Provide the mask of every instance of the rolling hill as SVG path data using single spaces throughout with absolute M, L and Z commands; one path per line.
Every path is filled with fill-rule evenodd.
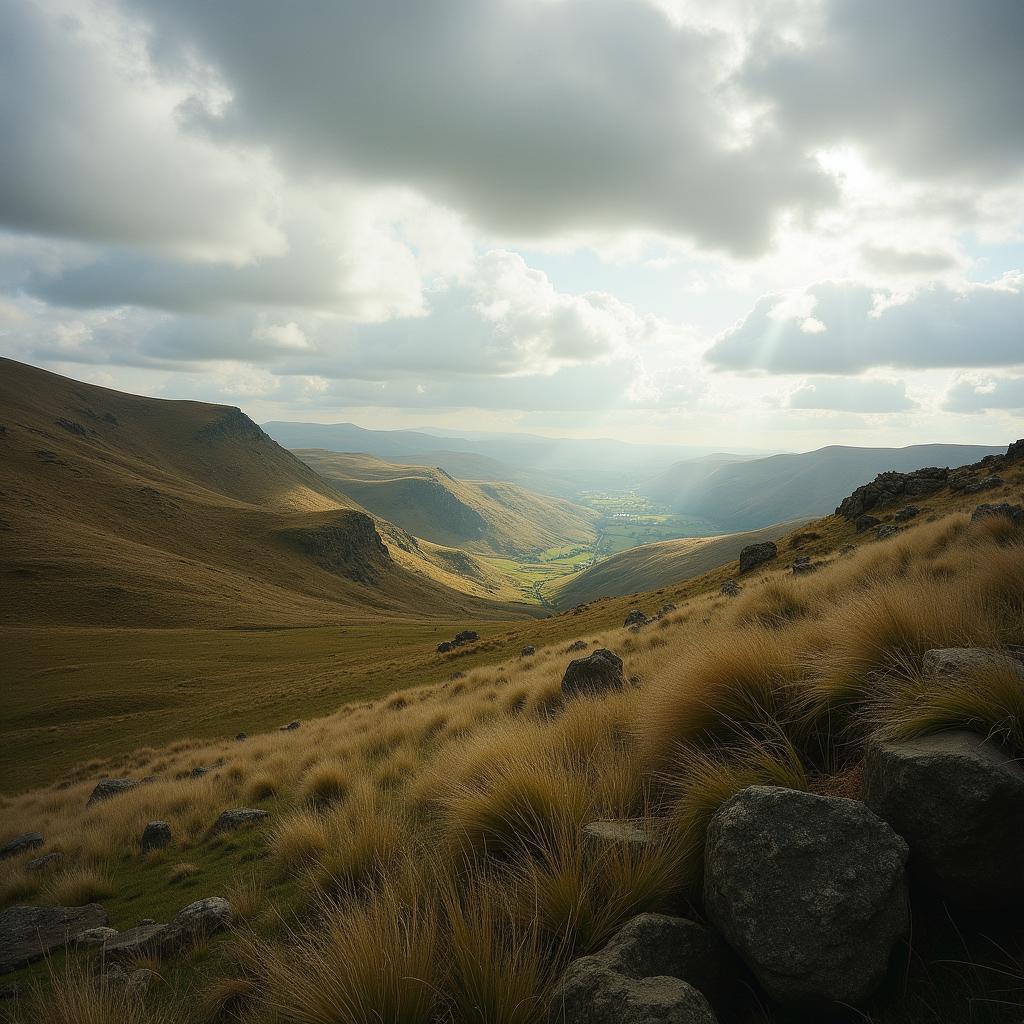
M 6 359 L 0 362 L 0 576 L 6 597 L 5 624 L 235 627 L 257 624 L 292 625 L 410 615 L 506 617 L 523 611 L 491 602 L 515 596 L 505 580 L 468 555 L 421 542 L 393 525 L 377 520 L 275 442 L 238 409 L 201 403 L 142 398 L 88 385 Z
M 928 444 L 896 448 L 866 448 L 830 446 L 807 453 L 774 455 L 766 458 L 736 460 L 725 455 L 680 462 L 641 485 L 639 489 L 645 496 L 678 512 L 700 516 L 719 525 L 723 531 L 759 529 L 778 522 L 827 513 L 858 484 L 888 469 L 906 472 L 929 466 L 956 467 L 1002 452 L 1003 448 L 973 445 Z
M 738 558 L 740 550 L 748 544 L 777 539 L 792 532 L 803 520 L 777 524 L 758 530 L 713 537 L 700 537 L 668 540 L 639 546 L 618 553 L 554 587 L 550 599 L 557 608 L 564 609 L 605 597 L 619 597 L 640 592 L 657 590 L 712 570 Z
M 439 467 L 394 464 L 366 455 L 300 449 L 294 453 L 322 477 L 375 515 L 387 520 L 418 537 L 438 544 L 483 554 L 497 554 L 515 558 L 554 547 L 589 544 L 595 539 L 594 512 L 558 498 L 536 494 L 517 485 L 499 481 L 461 481 Z

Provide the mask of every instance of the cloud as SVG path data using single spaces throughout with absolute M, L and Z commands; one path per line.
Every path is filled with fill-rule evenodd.
M 960 413 L 977 413 L 989 410 L 1007 410 L 1024 416 L 1024 377 L 1008 377 L 1000 379 L 989 379 L 979 383 L 971 380 L 960 380 L 950 387 L 943 403 L 943 410 Z
M 803 38 L 795 40 L 762 31 L 752 47 L 741 78 L 754 96 L 771 102 L 781 132 L 794 144 L 821 147 L 851 143 L 861 148 L 872 163 L 916 180 L 966 181 L 989 184 L 1019 179 L 1024 168 L 1024 134 L 1020 130 L 1020 98 L 1024 93 L 1024 61 L 1020 60 L 1024 26 L 1024 6 L 1017 0 L 986 0 L 978 4 L 954 0 L 832 0 L 819 6 L 819 23 L 804 26 Z
M 764 295 L 744 319 L 718 337 L 707 353 L 708 362 L 721 369 L 783 373 L 856 373 L 874 366 L 923 368 L 1005 366 L 1024 363 L 1024 272 L 1015 271 L 990 284 L 970 284 L 959 290 L 942 285 L 928 286 L 906 297 L 877 291 L 855 283 L 819 283 L 796 296 Z M 796 316 L 779 316 L 779 307 L 794 307 Z M 807 312 L 813 313 L 814 329 L 807 331 Z
M 792 409 L 808 409 L 863 413 L 890 413 L 906 411 L 915 408 L 915 403 L 907 396 L 905 383 L 901 381 L 869 380 L 838 378 L 824 378 L 804 385 L 791 394 L 787 406 Z
M 152 23 L 152 57 L 176 77 L 198 57 L 223 84 L 215 104 L 196 96 L 184 107 L 190 126 L 214 139 L 267 148 L 294 174 L 351 177 L 411 185 L 435 200 L 465 212 L 482 227 L 520 236 L 645 228 L 695 238 L 705 245 L 749 253 L 765 248 L 780 210 L 812 209 L 835 196 L 831 180 L 808 154 L 761 126 L 744 122 L 726 80 L 735 40 L 714 29 L 674 24 L 652 6 L 631 0 L 541 2 L 537 0 L 424 0 L 413 5 L 397 0 L 309 0 L 297 8 L 268 2 L 185 0 L 126 0 L 125 6 Z

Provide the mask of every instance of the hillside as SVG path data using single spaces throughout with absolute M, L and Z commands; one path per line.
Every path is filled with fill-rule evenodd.
M 595 539 L 593 512 L 560 499 L 536 494 L 511 483 L 457 479 L 441 468 L 391 464 L 367 455 L 300 449 L 294 453 L 312 469 L 372 513 L 395 524 L 417 537 L 431 542 L 483 554 L 497 554 L 515 558 L 554 547 L 589 544 Z
M 859 488 L 839 513 L 808 523 L 779 543 L 786 556 L 744 576 L 738 597 L 718 590 L 734 563 L 641 601 L 670 597 L 679 605 L 648 626 L 622 628 L 622 598 L 497 634 L 486 660 L 439 658 L 433 678 L 370 701 L 322 704 L 323 717 L 239 739 L 188 740 L 84 766 L 57 785 L 6 798 L 0 844 L 27 834 L 32 844 L 0 861 L 0 907 L 101 904 L 110 956 L 154 971 L 144 1000 L 126 1005 L 114 979 L 96 983 L 96 948 L 71 942 L 64 959 L 14 967 L 6 977 L 24 991 L 17 1020 L 70 1022 L 83 1017 L 48 1013 L 53 1005 L 97 1007 L 87 1019 L 169 1024 L 402 1020 L 423 1024 L 476 1020 L 483 1003 L 505 1024 L 557 1020 L 559 1006 L 598 1006 L 607 986 L 640 1020 L 671 1019 L 723 1024 L 817 1020 L 912 1024 L 1016 1024 L 1024 997 L 1019 871 L 1024 747 L 1020 653 L 1024 640 L 1024 512 L 971 515 L 976 506 L 1024 499 L 1024 441 L 952 478 L 885 478 Z M 217 908 L 225 913 L 194 939 L 160 927 L 184 907 Z M 90 799 L 100 778 L 116 770 L 125 789 L 101 802 Z M 814 554 L 816 570 L 799 576 L 787 564 L 795 548 Z M 898 533 L 881 536 L 853 521 L 865 508 Z M 139 841 L 150 821 L 165 823 L 159 848 L 146 850 Z M 225 808 L 249 808 L 249 824 L 222 823 Z M 565 642 L 572 636 L 597 658 L 585 663 Z M 140 950 L 139 917 L 155 919 Z M 912 495 L 919 511 L 895 521 Z M 28 869 L 29 862 L 52 854 L 50 867 Z M 572 1024 L 608 1017 L 578 1013 Z
M 620 552 L 569 579 L 563 585 L 554 587 L 550 599 L 557 608 L 567 608 L 601 598 L 616 597 L 664 588 L 704 573 L 737 559 L 741 549 L 749 544 L 778 539 L 794 530 L 802 521 L 779 523 L 760 530 L 743 532 L 716 537 L 703 537 L 669 540 L 643 545 Z
M 697 515 L 716 523 L 724 531 L 759 529 L 777 522 L 826 513 L 856 486 L 878 473 L 890 470 L 905 472 L 929 466 L 954 467 L 976 462 L 987 455 L 999 454 L 1003 449 L 988 446 L 931 444 L 894 448 L 863 448 L 830 446 L 811 452 L 737 461 L 724 456 L 681 462 L 641 485 L 639 490 L 648 497 L 677 511 Z
M 200 403 L 142 398 L 83 384 L 5 359 L 0 364 L 0 487 L 0 576 L 6 596 L 4 619 L 6 625 L 201 626 L 294 625 L 408 615 L 509 615 L 514 610 L 485 601 L 513 596 L 506 584 L 477 562 L 467 574 L 452 572 L 446 551 L 422 544 L 389 524 L 378 522 L 269 437 L 237 409 Z

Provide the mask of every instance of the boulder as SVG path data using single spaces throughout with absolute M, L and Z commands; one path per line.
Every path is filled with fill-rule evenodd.
M 663 842 L 665 837 L 665 819 L 649 817 L 625 819 L 603 819 L 584 824 L 583 829 L 585 837 L 598 845 L 618 845 L 638 848 L 653 847 Z
M 673 602 L 668 602 L 660 607 L 655 617 L 659 619 L 677 610 L 677 606 Z
M 583 957 L 570 964 L 553 995 L 554 1019 L 565 1024 L 716 1024 L 716 1018 L 707 1000 L 697 989 L 677 978 L 662 976 L 630 978 L 607 967 L 599 957 Z
M 726 994 L 731 976 L 737 966 L 733 955 L 721 938 L 712 930 L 693 921 L 678 917 L 655 913 L 644 913 L 629 920 L 597 956 L 609 969 L 628 977 L 638 978 L 660 976 L 676 978 L 693 986 L 713 1003 Z
M 817 570 L 818 566 L 812 562 L 810 556 L 803 555 L 796 558 L 792 564 L 791 570 L 794 575 L 803 575 L 811 573 Z
M 741 592 L 741 588 L 735 580 L 730 579 L 725 581 L 721 584 L 720 591 L 721 594 L 728 597 L 737 597 Z
M 26 832 L 15 837 L 6 843 L 0 850 L 0 861 L 41 847 L 44 842 L 43 834 L 36 832 Z
M 1005 517 L 1016 525 L 1024 524 L 1024 506 L 1016 506 L 1005 503 L 997 504 L 981 504 L 975 507 L 972 513 L 970 522 L 974 523 L 992 517 Z
M 285 725 L 279 727 L 279 731 L 295 731 L 301 727 L 301 722 L 298 720 L 293 720 Z
M 446 653 L 452 650 L 454 646 L 450 641 L 444 641 L 437 645 L 436 650 L 437 653 Z
M 902 532 L 903 528 L 899 526 L 891 524 L 881 524 L 876 531 L 876 540 L 885 540 L 897 535 Z
M 866 804 L 909 843 L 914 877 L 934 886 L 950 901 L 967 906 L 992 907 L 1024 904 L 1024 768 L 1000 747 L 977 734 L 964 731 L 951 731 L 898 742 L 881 742 L 870 745 L 865 762 L 864 797 Z
M 203 766 L 195 766 L 189 773 L 189 778 L 199 778 L 209 773 L 212 769 L 211 767 Z
M 44 871 L 56 866 L 62 862 L 64 858 L 64 854 L 59 851 L 54 851 L 29 861 L 25 866 L 27 871 L 32 872 L 37 872 Z
M 746 962 L 769 996 L 786 1005 L 813 1007 L 862 1004 L 884 979 L 893 946 L 905 935 L 909 922 L 905 874 L 907 843 L 860 801 L 755 785 L 726 800 L 710 821 L 705 848 L 704 900 L 707 913 L 724 938 Z
M 748 545 L 741 550 L 739 557 L 739 572 L 742 574 L 770 561 L 777 556 L 777 547 L 774 542 L 768 541 Z
M 76 942 L 80 944 L 91 945 L 101 945 L 110 939 L 118 935 L 117 929 L 104 926 L 99 926 L 80 933 L 76 936 Z
M 101 948 L 101 953 L 105 963 L 117 964 L 123 962 L 131 962 L 144 957 L 159 956 L 163 950 L 163 939 L 169 927 L 167 924 L 154 923 L 139 926 L 121 931 L 106 939 Z
M 623 623 L 624 628 L 635 627 L 646 625 L 649 621 L 647 616 L 643 611 L 638 608 L 633 608 L 628 613 Z
M 229 927 L 234 917 L 230 903 L 222 897 L 208 897 L 188 905 L 177 913 L 160 937 L 159 943 L 163 951 L 167 952 L 190 945 L 198 939 L 206 938 Z
M 1003 649 L 975 647 L 973 648 L 945 648 L 926 651 L 922 659 L 922 672 L 927 677 L 966 680 L 979 671 L 991 667 L 1002 667 L 1018 673 L 1024 683 L 1024 657 L 1014 648 Z
M 572 697 L 587 693 L 594 694 L 616 689 L 623 689 L 625 685 L 622 660 L 611 651 L 601 648 L 584 658 L 576 659 L 570 662 L 566 669 L 561 682 L 561 693 L 566 697 Z
M 166 848 L 172 841 L 172 834 L 169 824 L 164 821 L 151 821 L 145 826 L 140 842 L 142 852 Z
M 49 953 L 63 947 L 90 929 L 106 926 L 108 919 L 106 911 L 96 903 L 72 908 L 15 906 L 0 912 L 0 975 L 43 958 Z
M 87 802 L 87 807 L 138 787 L 139 782 L 135 780 L 119 778 L 102 779 L 94 788 Z
M 233 831 L 245 825 L 266 819 L 270 815 L 266 810 L 250 808 L 237 808 L 223 811 L 214 824 L 212 834 Z
M 1024 459 L 1024 439 L 1020 439 L 1010 444 L 1004 456 L 1004 460 L 1008 463 L 1016 461 L 1020 459 Z
M 900 523 L 906 522 L 920 514 L 920 509 L 915 505 L 909 505 L 895 513 L 894 518 L 895 522 Z
M 856 532 L 861 533 L 880 525 L 881 521 L 878 517 L 868 514 L 864 514 L 857 517 L 854 522 Z
M 453 644 L 457 646 L 478 641 L 480 638 L 478 632 L 473 630 L 463 630 L 456 634 L 453 640 Z
M 588 644 L 582 640 L 576 640 L 566 648 L 565 653 L 570 653 L 585 650 L 588 648 Z
M 532 656 L 536 654 L 536 647 L 533 645 L 528 645 L 522 648 L 520 656 L 524 658 Z

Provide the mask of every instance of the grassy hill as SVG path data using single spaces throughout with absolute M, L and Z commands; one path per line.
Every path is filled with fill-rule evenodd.
M 737 460 L 726 455 L 676 463 L 671 469 L 646 481 L 639 489 L 644 495 L 679 512 L 701 516 L 719 525 L 722 531 L 757 529 L 792 519 L 825 514 L 858 485 L 883 471 L 894 470 L 905 472 L 929 466 L 954 467 L 976 462 L 987 455 L 1000 453 L 1002 448 L 972 445 L 927 444 L 896 448 L 865 448 L 830 446 L 812 452 Z
M 143 915 L 165 921 L 187 902 L 210 896 L 229 897 L 242 927 L 161 957 L 145 1004 L 119 1013 L 118 989 L 98 987 L 80 949 L 10 975 L 26 990 L 42 986 L 15 1019 L 29 1021 L 128 1020 L 141 1024 L 198 1024 L 219 1019 L 298 1022 L 400 1020 L 421 1024 L 486 1019 L 521 1024 L 547 1019 L 559 980 L 572 959 L 599 951 L 626 921 L 648 910 L 715 922 L 703 902 L 705 836 L 722 803 L 754 784 L 856 801 L 862 799 L 865 755 L 877 739 L 902 740 L 944 730 L 970 729 L 1012 758 L 1024 756 L 1024 719 L 1016 670 L 988 663 L 964 677 L 928 675 L 924 653 L 937 647 L 1013 648 L 1024 643 L 1024 533 L 1006 517 L 969 522 L 974 504 L 1024 499 L 1024 460 L 978 468 L 1004 481 L 974 495 L 945 488 L 916 501 L 921 510 L 900 534 L 883 541 L 835 514 L 807 524 L 780 541 L 785 557 L 744 578 L 742 595 L 727 599 L 717 589 L 735 562 L 644 597 L 642 603 L 674 599 L 678 609 L 639 631 L 623 630 L 621 616 L 634 599 L 612 598 L 538 622 L 488 626 L 487 650 L 434 658 L 432 679 L 393 675 L 391 694 L 341 705 L 325 692 L 319 717 L 291 732 L 185 740 L 81 767 L 54 786 L 3 799 L 0 842 L 27 830 L 43 833 L 43 847 L 0 863 L 0 905 L 104 903 L 114 928 L 129 928 Z M 1014 1024 L 1024 997 L 1020 960 L 1024 936 L 1017 907 L 997 906 L 994 919 L 962 911 L 915 884 L 909 892 L 914 927 L 893 949 L 886 980 L 858 1009 L 855 1019 L 890 1024 Z M 618 652 L 624 662 L 624 686 L 581 698 L 563 695 L 560 684 L 573 638 Z M 722 1023 L 808 1019 L 775 1005 L 750 976 L 727 964 L 729 1001 L 714 1007 Z M 809 877 L 830 908 L 853 876 L 816 871 L 823 846 L 796 831 L 800 869 L 794 877 L 770 876 L 817 916 L 821 907 L 807 898 Z M 581 828 L 590 821 L 654 817 L 642 825 L 662 838 L 645 844 L 592 843 Z M 270 814 L 266 824 L 226 836 L 210 834 L 221 809 L 257 805 Z M 111 772 L 155 780 L 108 801 L 85 806 L 98 776 Z M 145 855 L 137 845 L 143 825 L 156 818 L 171 824 L 171 847 Z M 821 563 L 806 577 L 788 572 L 788 553 L 800 549 Z M 54 851 L 65 858 L 51 873 L 25 871 L 27 858 Z M 298 689 L 324 650 L 292 667 Z M 774 847 L 763 841 L 750 854 L 770 865 Z M 95 1008 L 91 1015 L 54 1012 L 57 1005 Z M 258 672 L 250 678 L 249 704 L 259 703 Z M 528 637 L 538 650 L 526 658 L 515 649 Z M 898 504 L 875 512 L 891 522 Z M 293 654 L 316 641 L 297 638 Z
M 737 559 L 740 551 L 745 545 L 767 540 L 776 540 L 792 532 L 802 521 L 776 524 L 763 529 L 720 536 L 675 539 L 646 544 L 620 552 L 551 588 L 549 599 L 557 608 L 565 608 L 606 597 L 615 597 L 663 588 L 688 578 L 697 576 Z
M 496 554 L 516 558 L 558 546 L 591 543 L 595 537 L 593 512 L 567 501 L 534 493 L 510 482 L 459 480 L 441 468 L 389 463 L 368 455 L 301 449 L 294 453 L 321 476 L 377 516 L 394 523 L 415 536 L 439 544 L 484 554 Z

